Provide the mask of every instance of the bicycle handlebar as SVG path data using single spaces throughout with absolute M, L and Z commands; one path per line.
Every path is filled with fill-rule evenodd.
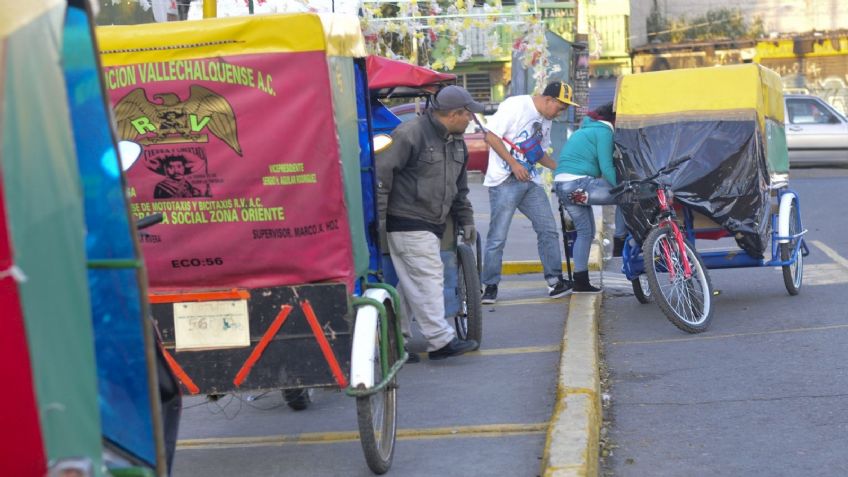
M 636 179 L 624 181 L 610 190 L 610 194 L 617 194 L 635 185 L 642 184 L 648 184 L 663 185 L 656 179 L 661 176 L 670 173 L 692 158 L 691 156 L 685 156 L 682 158 L 672 162 L 660 169 L 654 174 L 643 179 Z
M 144 217 L 140 219 L 136 222 L 136 226 L 139 231 L 143 229 L 159 223 L 163 221 L 163 213 L 155 213 Z

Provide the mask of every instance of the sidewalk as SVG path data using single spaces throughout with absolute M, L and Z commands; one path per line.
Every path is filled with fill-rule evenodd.
M 398 437 L 391 475 L 410 477 L 429 477 L 433 475 L 597 476 L 600 411 L 598 376 L 597 316 L 601 295 L 580 295 L 551 300 L 541 272 L 503 276 L 497 304 L 483 306 L 483 338 L 480 350 L 443 361 L 430 361 L 424 353 L 420 363 L 406 365 L 398 375 Z M 286 407 L 279 392 L 231 396 L 216 402 L 207 402 L 203 396 L 186 396 L 173 474 L 181 477 L 237 475 L 248 476 L 370 476 L 358 441 L 356 407 L 352 399 L 332 389 L 314 391 L 310 407 L 297 413 Z M 507 261 L 538 261 L 535 234 L 527 218 L 515 217 L 504 254 Z M 488 223 L 488 195 L 479 180 L 470 184 L 476 224 L 484 238 Z M 413 339 L 409 344 L 411 351 L 423 352 L 423 342 Z M 599 282 L 598 273 L 593 272 L 593 281 Z
M 543 476 L 594 476 L 598 474 L 599 433 L 602 422 L 602 410 L 600 396 L 598 321 L 603 295 L 571 295 L 564 318 L 566 322 L 561 343 L 560 360 L 555 404 L 548 427 L 542 469 Z M 513 275 L 541 272 L 535 233 L 529 220 L 518 212 L 512 221 L 504 254 L 503 274 L 505 282 Z M 478 231 L 484 239 L 488 230 L 489 206 L 487 187 L 482 186 L 482 175 L 469 178 L 470 196 L 475 213 L 475 220 Z M 592 282 L 603 283 L 602 240 L 596 240 L 590 255 L 589 269 L 600 273 L 592 273 Z M 595 217 L 599 238 L 605 232 L 602 207 L 594 207 Z M 551 202 L 558 229 L 562 230 L 556 195 L 551 195 Z M 560 231 L 560 244 L 562 253 L 562 237 Z M 568 269 L 563 263 L 563 274 Z

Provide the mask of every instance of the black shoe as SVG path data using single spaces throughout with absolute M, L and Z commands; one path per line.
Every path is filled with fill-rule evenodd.
M 415 364 L 415 363 L 419 363 L 421 360 L 420 356 L 418 353 L 412 352 L 408 350 L 405 347 L 405 351 L 407 352 L 408 357 L 406 363 Z
M 453 338 L 452 341 L 443 347 L 437 350 L 429 352 L 429 360 L 441 360 L 449 357 L 458 356 L 474 350 L 480 345 L 474 340 L 460 340 L 457 338 Z
M 552 286 L 548 286 L 548 290 L 550 298 L 559 298 L 564 296 L 570 293 L 572 289 L 572 283 L 564 279 L 560 278 L 556 284 Z
M 614 237 L 613 244 L 612 257 L 621 257 L 625 243 L 625 237 Z
M 574 278 L 573 293 L 598 293 L 602 291 L 600 288 L 595 287 L 590 284 L 589 279 L 589 273 L 590 272 L 586 271 L 574 273 Z
M 496 303 L 496 301 L 498 290 L 498 285 L 486 285 L 484 293 L 482 296 L 481 304 L 492 304 Z

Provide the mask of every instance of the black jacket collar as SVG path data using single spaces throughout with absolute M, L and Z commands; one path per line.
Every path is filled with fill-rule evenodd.
M 448 131 L 444 125 L 435 117 L 432 110 L 428 109 L 425 113 L 428 119 L 438 136 L 446 141 L 450 140 L 456 136 Z

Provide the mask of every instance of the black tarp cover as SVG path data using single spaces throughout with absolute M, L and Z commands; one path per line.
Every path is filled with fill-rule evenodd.
M 619 156 L 616 161 L 617 175 L 624 179 L 644 178 L 649 176 L 668 164 L 689 157 L 679 168 L 665 176 L 666 183 L 670 184 L 676 200 L 707 216 L 734 234 L 740 247 L 754 257 L 761 257 L 767 244 L 770 230 L 769 215 L 769 178 L 762 138 L 754 116 L 747 120 L 734 119 L 688 120 L 663 124 L 655 124 L 633 129 L 617 128 L 614 136 Z M 640 243 L 651 228 L 638 204 L 623 205 L 628 228 Z
M 615 162 L 619 176 L 625 178 L 645 178 L 668 164 L 690 158 L 666 177 L 678 201 L 703 214 L 733 233 L 740 246 L 752 256 L 760 258 L 769 240 L 770 224 L 769 217 L 772 182 L 784 182 L 789 170 L 784 127 L 784 106 L 781 80 L 777 73 L 755 64 L 672 70 L 638 74 L 621 77 L 617 89 L 615 105 L 617 117 L 615 138 L 618 156 Z M 630 206 L 625 208 L 629 228 L 641 242 L 647 232 L 645 216 Z

